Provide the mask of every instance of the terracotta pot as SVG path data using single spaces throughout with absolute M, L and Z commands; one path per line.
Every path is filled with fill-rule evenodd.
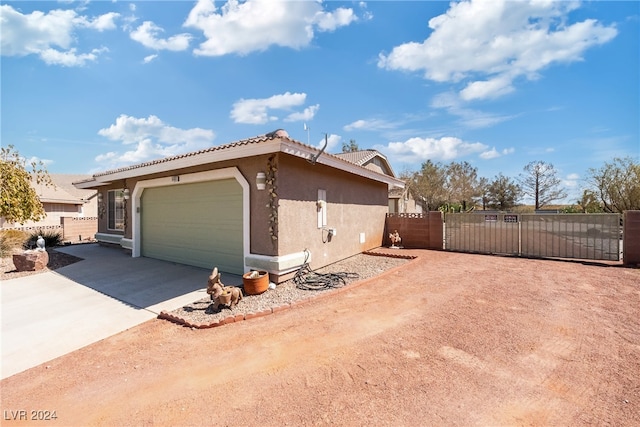
M 231 296 L 232 296 L 231 292 L 227 291 L 225 292 L 223 292 L 218 298 L 220 304 L 229 305 L 231 302 Z
M 269 276 L 267 271 L 262 271 L 257 271 L 257 277 L 253 278 L 249 276 L 255 275 L 256 271 L 249 272 L 244 274 L 243 277 L 244 293 L 248 295 L 253 295 L 260 294 L 264 292 L 268 289 L 269 283 Z

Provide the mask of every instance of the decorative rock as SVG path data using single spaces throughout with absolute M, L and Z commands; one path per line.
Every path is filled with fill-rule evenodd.
M 38 271 L 44 269 L 47 265 L 49 260 L 49 256 L 47 251 L 42 250 L 28 250 L 20 254 L 13 254 L 13 262 L 16 270 L 20 272 L 25 271 Z

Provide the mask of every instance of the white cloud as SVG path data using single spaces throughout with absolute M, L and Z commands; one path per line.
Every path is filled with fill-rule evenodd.
M 96 30 L 100 32 L 107 30 L 112 30 L 117 28 L 115 22 L 116 19 L 120 17 L 120 14 L 113 12 L 108 12 L 110 13 L 103 14 L 92 20 L 87 18 L 84 26 Z
M 242 99 L 234 103 L 230 116 L 236 123 L 253 124 L 265 124 L 271 121 L 279 120 L 278 116 L 271 115 L 271 110 L 286 110 L 303 105 L 306 100 L 306 93 L 293 93 L 287 92 L 283 94 L 275 95 L 268 98 L 260 99 Z M 286 121 L 306 120 L 314 116 L 320 105 L 314 105 L 306 109 L 301 113 L 292 113 L 287 117 Z
M 580 175 L 576 173 L 572 173 L 567 175 L 565 179 L 563 181 L 563 185 L 566 187 L 572 188 L 577 188 L 580 179 Z
M 332 12 L 320 11 L 316 13 L 314 21 L 317 25 L 319 31 L 333 31 L 342 26 L 346 26 L 357 20 L 357 18 L 352 9 L 339 8 Z
M 343 129 L 348 132 L 356 130 L 378 131 L 392 129 L 396 128 L 398 126 L 396 124 L 380 119 L 359 119 L 349 124 L 344 126 Z
M 518 115 L 506 115 L 494 114 L 464 107 L 461 97 L 457 94 L 452 92 L 446 92 L 435 96 L 432 101 L 431 106 L 434 108 L 440 108 L 445 109 L 448 113 L 459 117 L 459 124 L 468 128 L 484 128 L 492 126 L 511 119 Z
M 145 64 L 148 63 L 149 63 L 156 59 L 159 56 L 156 54 L 151 54 L 153 55 L 149 55 L 144 58 L 143 61 Z
M 471 154 L 485 151 L 488 147 L 482 143 L 476 142 L 467 142 L 455 137 L 429 138 L 423 138 L 416 137 L 408 139 L 404 142 L 390 142 L 385 150 L 400 161 L 412 163 L 425 161 L 429 159 L 436 160 L 452 160 L 456 158 Z
M 214 131 L 199 128 L 183 129 L 172 127 L 153 115 L 146 118 L 138 118 L 124 115 L 119 116 L 114 124 L 107 128 L 99 129 L 98 134 L 114 141 L 119 141 L 128 146 L 132 146 L 135 148 L 122 152 L 113 151 L 98 155 L 95 160 L 108 168 L 120 167 L 127 164 L 143 162 L 156 158 L 171 156 L 204 148 L 211 146 L 215 136 Z
M 480 154 L 479 157 L 483 159 L 487 160 L 500 157 L 504 155 L 512 154 L 516 150 L 513 148 L 509 148 L 501 150 L 503 151 L 498 151 L 494 146 L 491 150 L 485 151 Z
M 131 39 L 140 43 L 144 46 L 151 49 L 159 50 L 182 51 L 187 49 L 192 36 L 187 33 L 178 34 L 165 39 L 158 37 L 164 30 L 150 21 L 145 21 L 137 29 L 133 30 L 130 34 Z
M 428 24 L 432 32 L 423 42 L 410 42 L 394 47 L 389 54 L 379 54 L 378 66 L 385 69 L 423 72 L 426 79 L 442 82 L 460 82 L 466 86 L 460 93 L 461 98 L 467 100 L 494 98 L 512 92 L 514 88 L 514 82 L 519 76 L 535 80 L 543 69 L 553 64 L 580 61 L 585 51 L 594 46 L 606 43 L 617 35 L 617 30 L 612 26 L 606 27 L 591 18 L 571 25 L 566 24 L 569 13 L 580 5 L 576 2 L 485 0 L 467 0 L 451 4 L 447 12 L 431 19 Z
M 235 0 L 228 0 L 219 10 L 212 0 L 199 0 L 190 12 L 183 26 L 201 30 L 207 40 L 194 50 L 194 54 L 206 56 L 218 56 L 235 53 L 243 55 L 256 51 L 263 51 L 274 45 L 298 49 L 309 45 L 315 35 L 315 31 L 332 31 L 342 26 L 348 25 L 357 19 L 352 9 L 339 8 L 331 12 L 324 10 L 323 3 L 307 1 L 249 0 L 242 2 Z
M 284 120 L 285 122 L 289 122 L 308 121 L 312 120 L 319 109 L 319 104 L 315 104 L 317 105 L 310 106 L 306 108 L 301 112 L 295 112 L 287 116 Z
M 75 48 L 72 48 L 67 51 L 60 51 L 53 49 L 46 49 L 40 52 L 40 56 L 43 61 L 49 65 L 60 65 L 70 67 L 83 66 L 88 62 L 92 62 L 97 60 L 99 54 L 108 50 L 107 48 L 95 49 L 90 53 L 81 54 L 77 54 Z
M 38 55 L 45 62 L 51 65 L 74 66 L 84 66 L 87 62 L 97 60 L 99 54 L 109 50 L 105 48 L 95 48 L 87 53 L 78 53 L 76 45 L 76 30 L 84 28 L 102 32 L 116 28 L 115 21 L 119 16 L 119 14 L 111 12 L 92 19 L 78 14 L 73 10 L 62 10 L 58 9 L 47 12 L 35 11 L 29 14 L 23 14 L 8 5 L 0 5 L 0 19 L 2 23 L 2 38 L 1 45 L 2 55 L 15 56 Z

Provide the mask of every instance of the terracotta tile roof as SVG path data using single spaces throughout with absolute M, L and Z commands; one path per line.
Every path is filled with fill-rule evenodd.
M 96 173 L 92 176 L 98 177 L 131 170 L 153 165 L 164 163 L 183 158 L 194 157 L 206 153 L 225 150 L 241 146 L 260 143 L 265 141 L 272 140 L 276 138 L 287 139 L 292 141 L 284 131 L 285 137 L 281 131 L 281 129 L 267 134 L 254 137 L 226 144 L 211 147 L 193 152 L 178 155 L 164 158 L 111 170 Z M 77 182 L 84 182 L 85 180 Z
M 367 162 L 378 155 L 385 157 L 376 150 L 369 149 L 367 150 L 363 150 L 351 152 L 340 153 L 335 155 L 335 156 L 343 159 L 352 163 L 362 166 Z
M 398 185 L 398 180 L 392 176 L 373 171 L 339 156 L 320 151 L 317 147 L 311 146 L 290 138 L 287 132 L 281 128 L 277 130 L 266 134 L 196 151 L 111 170 L 96 173 L 90 178 L 74 182 L 74 184 L 82 188 L 94 188 L 92 184 L 107 182 L 114 175 L 121 175 L 115 179 L 122 179 L 122 175 L 136 176 L 138 169 L 149 168 L 156 169 L 165 163 L 168 171 L 173 167 L 177 167 L 176 163 L 184 163 L 184 159 L 193 158 L 194 165 L 205 158 L 208 163 L 218 161 L 215 153 L 220 152 L 220 158 L 228 157 L 238 149 L 245 153 L 253 151 L 251 146 L 255 146 L 257 151 L 264 152 L 266 150 L 260 150 L 261 144 L 268 144 L 273 141 L 277 143 L 286 143 L 290 149 L 283 149 L 279 146 L 273 150 L 283 150 L 293 155 L 299 155 L 305 158 L 321 155 L 318 161 L 330 165 L 381 181 Z M 295 152 L 288 151 L 295 146 L 301 148 Z M 372 150 L 372 156 L 379 154 L 376 150 Z M 172 166 L 171 162 L 176 162 Z

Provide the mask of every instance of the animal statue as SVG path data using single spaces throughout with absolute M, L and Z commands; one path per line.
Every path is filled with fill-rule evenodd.
M 398 247 L 402 240 L 397 230 L 394 230 L 394 232 L 389 234 L 389 237 L 391 241 L 392 245 L 392 247 Z
M 207 291 L 214 305 L 214 309 L 218 309 L 220 305 L 227 305 L 231 307 L 235 306 L 243 297 L 241 290 L 239 288 L 232 286 L 225 286 L 220 279 L 221 275 L 218 271 L 217 267 L 215 267 L 208 279 Z M 227 293 L 231 295 L 229 304 L 221 301 L 221 296 Z

